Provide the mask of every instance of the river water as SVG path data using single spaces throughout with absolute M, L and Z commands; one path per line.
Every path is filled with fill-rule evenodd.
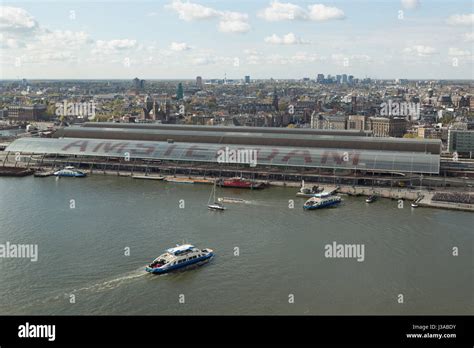
M 472 314 L 474 307 L 473 263 L 474 213 L 422 208 L 398 207 L 396 201 L 381 199 L 370 205 L 365 203 L 364 198 L 343 196 L 343 204 L 337 208 L 309 211 L 302 210 L 304 199 L 295 197 L 296 188 L 271 188 L 260 191 L 221 189 L 217 194 L 249 200 L 247 204 L 227 204 L 228 210 L 224 212 L 209 211 L 206 206 L 212 186 L 169 183 L 110 176 L 95 175 L 85 178 L 0 178 L 0 244 L 38 244 L 38 260 L 0 257 L 0 314 L 306 314 Z M 144 266 L 166 249 L 182 241 L 214 249 L 217 255 L 209 264 L 190 270 L 159 276 L 144 273 Z M 334 243 L 364 245 L 364 259 L 325 257 L 325 245 Z M 453 257 L 453 248 L 458 248 L 458 255 Z

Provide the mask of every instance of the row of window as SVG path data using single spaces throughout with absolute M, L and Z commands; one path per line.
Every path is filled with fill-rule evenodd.
M 176 264 L 176 263 L 178 264 L 188 261 L 195 259 L 199 257 L 201 257 L 204 255 L 200 254 L 199 255 L 195 255 L 190 257 L 186 259 L 182 259 L 177 261 L 178 262 L 173 262 L 172 265 Z

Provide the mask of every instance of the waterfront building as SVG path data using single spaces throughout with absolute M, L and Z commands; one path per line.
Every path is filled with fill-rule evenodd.
M 474 130 L 458 130 L 450 129 L 448 132 L 448 152 L 452 153 L 456 152 L 461 155 L 466 155 L 472 158 L 474 151 Z
M 12 120 L 21 121 L 37 121 L 42 120 L 46 118 L 46 113 L 47 107 L 43 104 L 35 104 L 31 105 L 12 105 L 8 106 L 8 118 Z
M 68 127 L 57 130 L 50 138 L 21 138 L 16 140 L 7 147 L 6 152 L 13 152 L 42 154 L 54 159 L 58 154 L 67 161 L 67 156 L 88 160 L 95 159 L 100 163 L 108 158 L 121 158 L 125 152 L 134 160 L 129 164 L 131 168 L 144 160 L 155 160 L 159 163 L 167 162 L 174 168 L 180 167 L 185 168 L 200 166 L 205 166 L 206 170 L 219 172 L 230 168 L 219 168 L 216 158 L 217 151 L 224 147 L 254 150 L 258 150 L 257 172 L 268 171 L 271 166 L 272 175 L 301 175 L 301 171 L 318 170 L 322 173 L 339 169 L 365 173 L 425 173 L 438 174 L 440 169 L 441 141 L 432 139 L 423 140 L 367 137 L 363 131 L 331 130 L 237 127 L 189 126 L 157 124 L 145 124 L 99 123 L 87 123 L 82 127 Z M 241 167 L 233 170 L 241 171 Z

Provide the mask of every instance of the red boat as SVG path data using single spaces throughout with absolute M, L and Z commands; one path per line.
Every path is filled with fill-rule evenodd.
M 265 185 L 264 183 L 253 182 L 253 181 L 238 177 L 234 178 L 228 179 L 222 179 L 217 182 L 218 185 L 222 187 L 238 188 L 255 189 L 262 189 L 266 186 Z

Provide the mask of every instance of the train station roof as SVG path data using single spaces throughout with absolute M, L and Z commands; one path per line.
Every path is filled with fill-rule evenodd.
M 441 141 L 437 139 L 411 139 L 376 137 L 349 136 L 322 134 L 294 133 L 284 133 L 234 132 L 228 129 L 220 131 L 198 130 L 200 128 L 186 129 L 173 129 L 107 128 L 79 127 L 75 126 L 58 129 L 53 135 L 54 138 L 86 138 L 105 139 L 165 142 L 171 140 L 177 142 L 200 143 L 225 144 L 260 146 L 279 146 L 313 148 L 340 148 L 364 150 L 380 150 L 402 152 L 402 151 L 441 154 Z
M 172 142 L 82 138 L 20 138 L 11 143 L 4 151 L 12 152 L 54 155 L 67 155 L 101 157 L 109 157 L 137 159 L 145 159 L 217 163 L 240 163 L 249 164 L 254 163 L 258 166 L 280 166 L 318 168 L 355 169 L 382 172 L 421 173 L 429 173 L 438 174 L 440 166 L 440 155 L 420 152 L 372 150 L 366 150 L 346 148 L 313 148 L 278 146 L 242 145 L 215 143 Z

